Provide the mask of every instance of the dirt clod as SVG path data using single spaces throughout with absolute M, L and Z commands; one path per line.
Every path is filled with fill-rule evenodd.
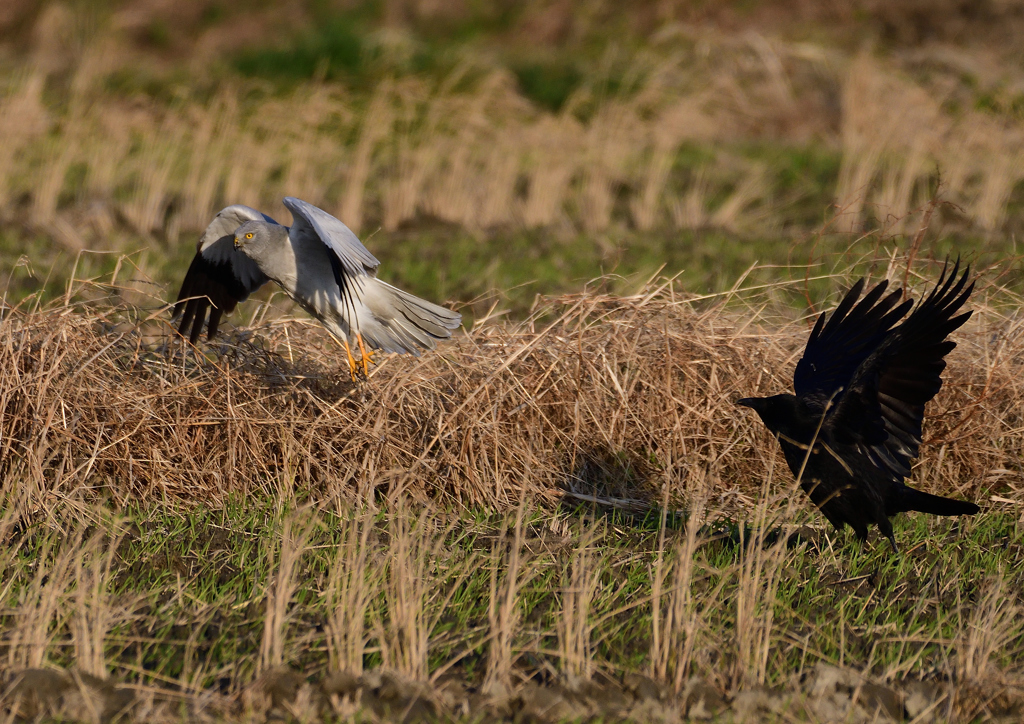
M 904 708 L 901 696 L 897 691 L 885 685 L 869 682 L 862 686 L 858 700 L 870 713 L 876 711 L 894 720 L 902 719 Z
M 692 720 L 710 720 L 718 715 L 727 707 L 720 693 L 713 687 L 698 677 L 693 677 L 687 684 L 682 703 L 682 707 L 686 717 Z
M 91 721 L 108 722 L 130 706 L 134 697 L 130 691 L 116 687 L 112 682 L 80 671 L 65 672 L 47 669 L 27 669 L 15 673 L 4 690 L 3 709 L 17 719 L 34 719 L 50 717 L 75 721 Z
M 578 703 L 569 700 L 560 688 L 550 687 L 543 687 L 530 683 L 522 690 L 519 696 L 521 707 L 514 718 L 517 724 L 535 723 L 539 724 L 563 720 L 580 718 L 584 713 Z
M 904 707 L 909 718 L 918 721 L 929 721 L 934 718 L 935 704 L 941 696 L 941 692 L 938 686 L 931 682 L 913 680 L 904 685 L 905 696 Z

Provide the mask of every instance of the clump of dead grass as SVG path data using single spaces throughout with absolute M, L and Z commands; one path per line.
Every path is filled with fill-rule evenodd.
M 936 173 L 942 179 L 948 198 L 958 204 L 980 228 L 989 231 L 1000 229 L 1004 221 L 1011 192 L 1022 177 L 1020 159 L 1024 149 L 1024 133 L 1020 127 L 977 109 L 954 115 L 943 110 L 944 94 L 931 92 L 913 81 L 908 74 L 898 73 L 864 52 L 851 62 L 844 88 L 842 130 L 843 160 L 836 194 L 839 206 L 845 210 L 844 225 L 857 229 L 872 223 L 873 217 L 898 232 L 912 227 L 921 215 L 913 213 L 927 201 Z
M 701 479 L 711 494 L 708 505 L 737 511 L 757 498 L 773 448 L 758 424 L 732 405 L 737 397 L 785 390 L 809 323 L 784 302 L 786 284 L 704 299 L 685 294 L 664 282 L 629 298 L 587 293 L 544 301 L 524 323 L 483 322 L 429 355 L 386 358 L 363 384 L 349 383 L 336 348 L 322 331 L 306 320 L 276 321 L 198 349 L 183 345 L 160 315 L 74 301 L 40 309 L 7 309 L 0 324 L 0 471 L 25 482 L 9 502 L 10 508 L 35 517 L 57 502 L 104 497 L 116 505 L 146 497 L 217 500 L 260 492 L 315 500 L 414 497 L 449 505 L 515 508 L 524 493 L 549 504 L 567 496 L 657 501 L 664 481 L 674 503 L 688 499 L 688 480 Z M 929 407 L 923 454 L 913 481 L 925 489 L 977 499 L 995 489 L 1017 501 L 1020 451 L 1020 324 L 1004 293 L 982 282 L 971 302 L 976 314 L 957 336 L 943 391 Z

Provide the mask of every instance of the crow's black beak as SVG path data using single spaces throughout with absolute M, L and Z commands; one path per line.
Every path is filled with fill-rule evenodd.
M 741 398 L 736 401 L 736 405 L 748 407 L 752 409 L 758 409 L 760 401 L 760 398 Z

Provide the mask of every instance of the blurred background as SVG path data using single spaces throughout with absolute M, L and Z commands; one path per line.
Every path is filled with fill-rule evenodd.
M 297 195 L 335 214 L 356 230 L 383 264 L 381 276 L 428 298 L 464 302 L 471 317 L 497 304 L 520 316 L 539 295 L 579 290 L 598 275 L 610 291 L 631 291 L 660 271 L 694 293 L 729 288 L 754 261 L 790 268 L 757 274 L 803 273 L 804 264 L 837 265 L 918 242 L 929 257 L 956 250 L 984 263 L 1000 263 L 1014 285 L 1024 184 L 1024 0 L 523 0 L 248 0 L 4 0 L 0 5 L 0 275 L 9 303 L 34 293 L 61 294 L 68 276 L 148 279 L 154 300 L 174 296 L 201 230 L 225 204 L 246 203 L 290 224 L 280 198 Z

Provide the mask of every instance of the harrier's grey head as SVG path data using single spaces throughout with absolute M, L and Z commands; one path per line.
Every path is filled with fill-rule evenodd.
M 244 252 L 251 257 L 269 244 L 279 240 L 273 230 L 285 231 L 284 227 L 259 220 L 251 220 L 244 223 L 235 230 L 234 237 L 234 247 Z
M 288 238 L 288 227 L 260 220 L 252 220 L 244 223 L 235 230 L 234 237 L 234 247 L 256 262 L 263 272 L 273 279 L 277 279 L 276 257 L 280 255 Z

